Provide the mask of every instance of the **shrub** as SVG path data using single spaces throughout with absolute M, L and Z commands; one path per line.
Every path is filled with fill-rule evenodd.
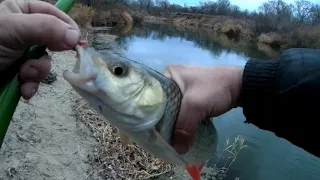
M 108 26 L 115 27 L 115 26 L 119 27 L 132 26 L 133 22 L 133 19 L 130 14 L 131 14 L 129 10 L 126 7 L 116 4 L 112 5 L 105 5 L 101 6 L 98 8 L 96 8 L 96 12 L 94 15 L 92 25 L 95 26 Z
M 258 42 L 271 45 L 272 46 L 277 46 L 279 47 L 282 43 L 282 35 L 281 37 L 278 33 L 272 32 L 270 33 L 262 33 L 258 38 Z
M 79 27 L 87 29 L 91 27 L 92 21 L 92 19 L 94 15 L 95 11 L 92 7 L 79 3 L 78 3 L 71 9 L 70 13 L 70 17 L 79 25 Z
M 284 34 L 284 39 L 285 43 L 281 46 L 282 49 L 293 48 L 320 48 L 320 26 L 316 26 L 312 27 L 302 26 L 304 27 L 299 27 L 293 28 L 292 32 Z

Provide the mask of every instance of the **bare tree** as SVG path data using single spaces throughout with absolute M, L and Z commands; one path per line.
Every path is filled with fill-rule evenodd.
M 313 5 L 310 11 L 311 15 L 311 24 L 314 25 L 320 25 L 320 5 Z
M 217 0 L 217 14 L 222 15 L 226 15 L 230 12 L 230 8 L 231 4 L 229 0 Z
M 312 18 L 311 17 L 311 13 L 312 5 L 314 5 L 310 2 L 306 0 L 296 0 L 295 3 L 295 8 L 294 6 L 295 14 L 294 12 L 295 17 L 299 23 L 310 23 Z

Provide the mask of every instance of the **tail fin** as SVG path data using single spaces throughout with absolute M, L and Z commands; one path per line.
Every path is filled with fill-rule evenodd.
M 201 172 L 204 166 L 204 163 L 202 164 L 198 167 L 197 167 L 194 165 L 185 165 L 185 168 L 189 174 L 192 178 L 194 180 L 200 180 L 200 178 Z

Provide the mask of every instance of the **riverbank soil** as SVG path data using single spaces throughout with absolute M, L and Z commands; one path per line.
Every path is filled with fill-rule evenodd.
M 79 98 L 77 94 L 72 90 L 70 85 L 63 79 L 62 74 L 63 70 L 68 69 L 72 69 L 76 61 L 75 57 L 76 53 L 72 51 L 67 51 L 58 53 L 48 52 L 52 58 L 52 67 L 57 74 L 57 80 L 51 84 L 47 84 L 41 83 L 39 90 L 31 100 L 27 101 L 21 99 L 10 125 L 0 152 L 0 179 L 8 180 L 11 179 L 40 180 L 44 179 L 51 180 L 65 180 L 84 179 L 90 172 L 93 179 L 101 179 L 93 173 L 93 169 L 90 165 L 86 163 L 88 156 L 98 144 L 87 126 L 81 122 L 76 120 L 75 114 L 71 107 L 75 102 L 75 98 Z

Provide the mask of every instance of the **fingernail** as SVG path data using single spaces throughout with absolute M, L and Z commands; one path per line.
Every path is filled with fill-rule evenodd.
M 36 89 L 35 88 L 31 88 L 28 92 L 27 95 L 28 93 L 28 98 L 32 98 L 30 97 L 34 96 L 35 92 L 36 94 Z
M 77 30 L 71 29 L 69 29 L 66 34 L 66 45 L 70 47 L 75 47 L 77 44 L 79 40 L 80 34 Z

